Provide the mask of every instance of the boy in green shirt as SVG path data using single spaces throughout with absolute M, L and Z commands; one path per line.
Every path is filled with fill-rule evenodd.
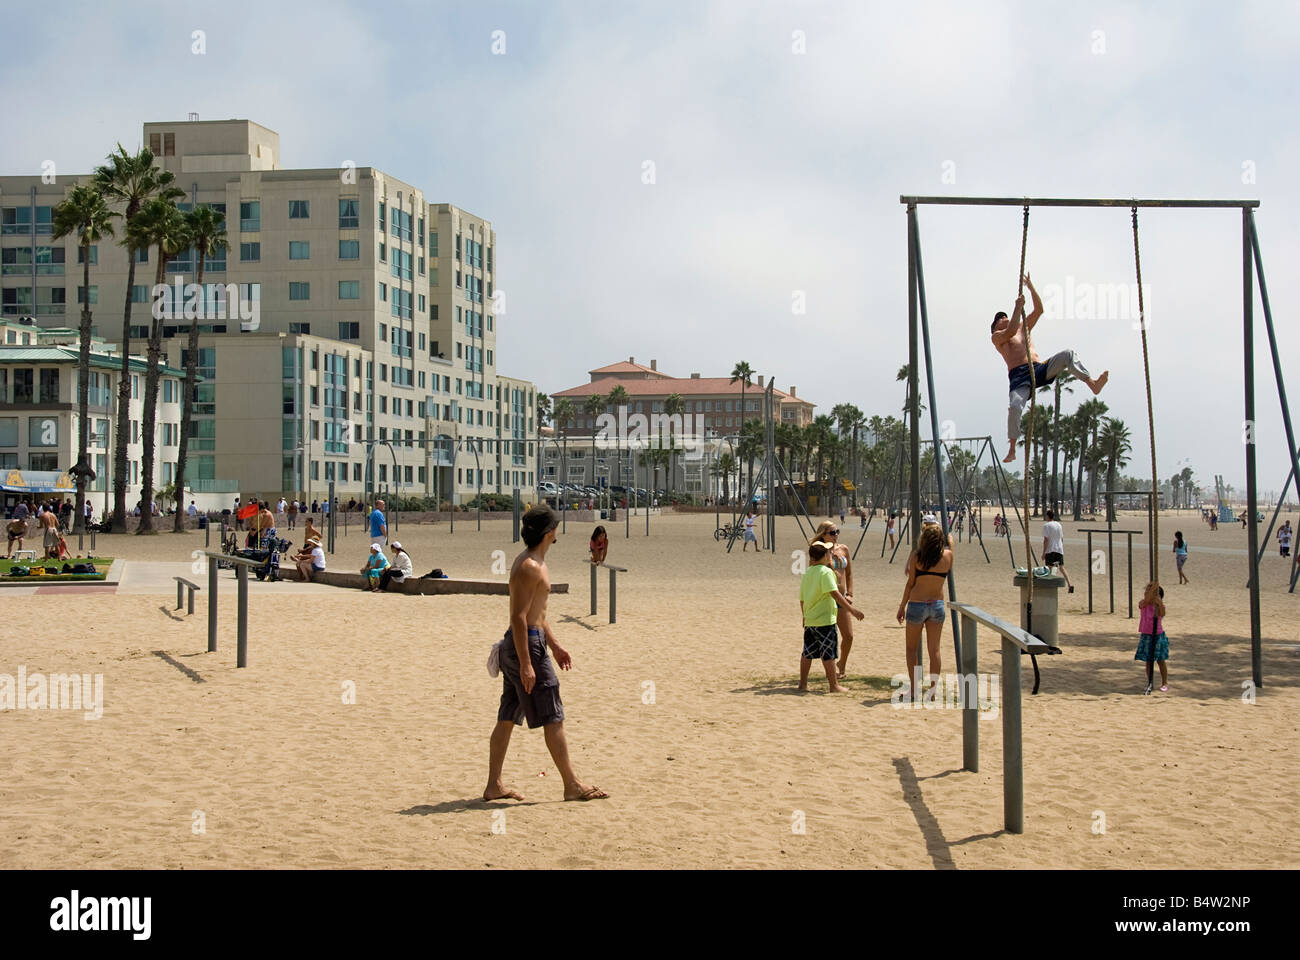
M 839 685 L 836 678 L 836 661 L 838 657 L 837 607 L 844 607 L 859 621 L 865 616 L 851 604 L 839 590 L 836 575 L 829 565 L 830 549 L 824 542 L 816 541 L 809 546 L 810 565 L 801 580 L 800 601 L 804 631 L 804 642 L 800 668 L 799 691 L 805 691 L 812 660 L 820 658 L 826 671 L 830 692 L 841 692 L 844 688 Z

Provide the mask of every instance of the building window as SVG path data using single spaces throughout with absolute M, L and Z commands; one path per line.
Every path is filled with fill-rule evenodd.
M 289 241 L 289 260 L 305 260 L 310 259 L 310 246 L 309 242 L 301 241 Z
M 307 282 L 290 282 L 289 287 L 289 298 L 291 301 L 306 300 L 310 300 L 310 284 Z
M 240 242 L 240 262 L 260 262 L 260 242 Z
M 360 281 L 338 281 L 338 299 L 343 300 L 360 300 Z
M 426 297 L 422 294 L 418 294 L 418 309 L 422 314 L 426 308 Z M 423 344 L 421 344 L 421 348 L 423 348 Z M 424 337 L 421 334 L 421 339 Z
M 240 201 L 240 231 L 245 232 L 260 232 L 260 201 Z
M 97 245 L 93 244 L 89 246 L 91 265 L 98 265 L 98 250 Z M 84 264 L 84 258 L 85 248 L 79 246 L 77 261 L 79 265 Z
M 339 260 L 359 260 L 360 256 L 360 240 L 340 240 L 338 256 Z
M 379 207 L 378 228 L 380 232 L 386 232 L 386 203 L 380 200 Z
M 358 199 L 341 199 L 339 201 L 339 229 L 355 229 L 359 227 Z
M 387 302 L 387 285 L 383 282 L 379 282 L 379 299 L 383 302 Z
M 309 335 L 311 331 L 310 326 L 310 322 L 289 322 L 289 333 L 294 334 L 304 334 Z
M 289 200 L 289 219 L 309 219 L 309 201 L 305 200 Z
M 386 263 L 386 245 L 383 241 L 378 244 L 378 260 L 382 263 Z
M 98 288 L 96 284 L 89 287 L 89 303 L 93 305 L 98 304 L 97 294 Z M 86 287 L 82 286 L 78 286 L 77 291 L 77 302 L 80 304 L 86 304 Z

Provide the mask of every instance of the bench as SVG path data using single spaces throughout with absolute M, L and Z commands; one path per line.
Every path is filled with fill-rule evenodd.
M 188 588 L 188 596 L 187 615 L 193 615 L 195 611 L 195 592 L 201 589 L 198 585 L 180 576 L 176 576 L 173 578 L 177 583 L 177 604 L 175 609 L 179 610 L 182 606 L 182 596 L 184 588 Z
M 16 551 L 15 551 L 13 559 L 21 560 L 25 554 L 30 560 L 35 560 L 35 549 L 21 549 Z
M 472 579 L 443 578 L 437 579 L 408 577 L 404 582 L 390 581 L 387 593 L 415 595 L 488 595 L 509 596 L 509 585 L 508 581 Z M 360 589 L 366 587 L 366 578 L 359 573 L 327 571 L 313 572 L 311 583 L 347 589 Z M 282 579 L 302 582 L 296 567 L 281 567 Z M 568 583 L 551 583 L 551 594 L 568 594 Z

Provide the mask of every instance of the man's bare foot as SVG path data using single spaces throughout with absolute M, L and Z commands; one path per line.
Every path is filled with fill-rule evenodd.
M 488 801 L 492 801 L 502 799 L 524 800 L 524 797 L 516 791 L 506 789 L 499 784 L 495 786 L 490 786 L 484 791 L 483 800 Z
M 1104 371 L 1100 376 L 1088 384 L 1094 395 L 1099 394 L 1106 385 L 1109 378 L 1109 371 Z
M 586 786 L 580 783 L 575 783 L 572 788 L 566 788 L 564 797 L 565 801 L 585 801 L 608 798 L 608 794 L 596 786 Z
M 847 689 L 837 683 L 829 687 L 829 692 L 834 693 L 847 692 Z
M 806 683 L 800 683 L 797 688 L 798 692 L 807 692 L 808 688 Z
M 1016 458 L 1016 445 L 1013 441 L 1009 452 L 1003 459 L 1002 463 L 1012 463 Z

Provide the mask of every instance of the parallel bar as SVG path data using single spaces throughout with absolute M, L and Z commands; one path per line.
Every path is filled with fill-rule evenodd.
M 183 593 L 184 585 L 178 578 L 177 583 L 177 600 L 175 609 L 180 610 L 183 605 Z
M 1093 531 L 1090 529 L 1085 531 L 1087 540 L 1088 596 L 1088 613 L 1093 614 L 1093 588 L 1092 565 L 1092 537 Z
M 594 616 L 597 612 L 597 575 L 596 564 L 592 563 L 590 569 L 590 615 Z
M 1127 546 L 1128 584 L 1128 608 L 1129 606 L 1128 618 L 1133 619 L 1133 535 L 1131 531 L 1126 534 Z
M 247 623 L 248 601 L 248 565 L 240 564 L 236 568 L 237 586 L 237 667 L 242 668 L 247 666 Z
M 1250 211 L 1243 208 L 1243 295 L 1244 419 L 1247 432 L 1245 445 L 1248 510 L 1248 548 L 1251 565 L 1250 590 L 1251 655 L 1253 680 L 1256 687 L 1262 686 L 1262 668 L 1258 520 L 1256 457 L 1253 322 L 1253 255 Z
M 963 706 L 962 722 L 963 736 L 963 769 L 972 772 L 979 772 L 979 753 L 978 730 L 979 708 L 978 695 L 972 698 L 968 697 Z M 977 659 L 978 629 L 976 620 L 963 616 L 961 673 L 963 678 L 962 691 L 969 691 L 964 678 L 977 676 L 978 670 Z
M 1000 197 L 930 196 L 901 195 L 900 202 L 906 205 L 1011 206 L 1099 207 L 1212 208 L 1241 208 L 1245 210 L 1256 208 L 1261 204 L 1258 200 L 1141 199 L 1100 199 Z
M 208 652 L 215 652 L 217 648 L 217 636 L 218 614 L 217 600 L 218 588 L 218 569 L 215 559 L 209 555 L 207 560 L 208 566 L 208 587 L 209 591 L 208 606 Z
M 613 567 L 609 567 L 609 623 L 613 625 L 616 621 L 616 595 L 617 569 Z
M 1023 806 L 1023 759 L 1021 701 L 1021 654 L 1014 642 L 1004 637 L 1002 644 L 1002 701 L 1004 788 L 1004 821 L 1007 832 L 1018 835 L 1024 833 Z

